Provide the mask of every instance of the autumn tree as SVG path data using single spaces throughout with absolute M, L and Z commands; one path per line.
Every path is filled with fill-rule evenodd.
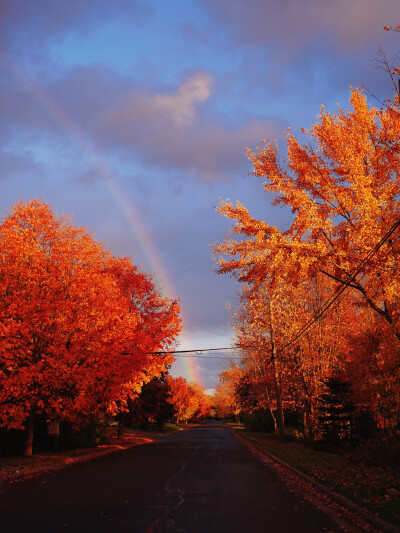
M 181 329 L 181 322 L 179 316 L 180 307 L 177 301 L 163 296 L 157 288 L 151 275 L 141 271 L 127 258 L 111 258 L 107 263 L 106 272 L 116 280 L 119 290 L 125 299 L 128 312 L 140 316 L 133 332 L 134 339 L 127 351 L 131 361 L 130 374 L 125 375 L 130 379 L 126 379 L 119 391 L 115 391 L 114 399 L 109 406 L 109 411 L 115 413 L 124 408 L 127 399 L 135 388 L 135 383 L 139 385 L 138 393 L 141 388 L 141 384 L 149 382 L 153 377 L 160 376 L 167 366 L 171 364 L 173 359 L 168 353 L 168 349 L 173 349 L 177 336 Z
M 165 422 L 173 416 L 173 407 L 169 401 L 169 388 L 165 375 L 158 377 L 154 377 L 149 383 L 144 384 L 138 397 L 133 400 L 128 401 L 128 411 L 122 412 L 117 416 L 122 417 L 128 422 L 137 424 L 146 429 L 153 424 L 160 430 Z
M 369 308 L 364 308 L 357 314 L 357 321 L 353 328 L 348 331 L 344 340 L 346 348 L 346 359 L 342 375 L 351 385 L 355 407 L 355 420 L 369 418 L 373 418 L 375 426 L 390 436 L 394 436 L 400 424 L 400 415 L 399 411 L 400 399 L 400 384 L 397 373 L 393 373 L 394 362 L 400 358 L 400 344 L 393 342 L 390 325 L 382 322 Z
M 218 416 L 225 418 L 231 415 L 235 416 L 238 422 L 242 408 L 242 406 L 238 398 L 237 392 L 239 384 L 240 384 L 245 374 L 243 370 L 240 366 L 231 363 L 228 368 L 223 371 L 219 374 L 219 381 L 216 386 L 215 401 Z
M 175 416 L 178 422 L 183 421 L 186 423 L 190 420 L 198 420 L 209 415 L 211 404 L 204 391 L 197 383 L 189 383 L 182 377 L 173 378 L 172 376 L 167 376 L 167 381 L 169 388 L 169 401 L 174 408 Z
M 84 229 L 75 227 L 67 218 L 58 218 L 45 203 L 36 200 L 21 203 L 12 208 L 12 213 L 2 219 L 0 226 L 0 424 L 7 428 L 25 428 L 27 433 L 26 454 L 32 454 L 33 429 L 35 418 L 40 415 L 49 420 L 67 420 L 79 425 L 88 413 L 92 415 L 110 408 L 112 412 L 128 398 L 137 395 L 143 383 L 155 375 L 164 371 L 173 359 L 170 355 L 163 360 L 148 353 L 148 347 L 159 347 L 163 342 L 163 333 L 150 342 L 144 327 L 143 311 L 133 305 L 128 289 L 122 291 L 120 278 L 115 271 L 122 262 L 128 271 L 128 260 L 116 260 Z M 180 331 L 176 306 L 169 317 L 173 325 L 164 337 L 167 346 L 171 344 L 174 333 Z M 135 292 L 134 281 L 129 281 L 130 290 Z M 156 333 L 150 328 L 149 336 Z
M 287 160 L 280 161 L 277 143 L 266 141 L 255 152 L 248 151 L 253 167 L 253 175 L 264 179 L 264 189 L 275 196 L 273 204 L 289 208 L 294 217 L 288 229 L 283 231 L 251 216 L 245 207 L 238 203 L 222 202 L 217 211 L 234 222 L 234 227 L 226 241 L 214 246 L 219 273 L 234 273 L 240 279 L 256 286 L 264 283 L 268 273 L 283 271 L 287 282 L 295 286 L 305 279 L 315 279 L 319 273 L 336 282 L 336 288 L 349 288 L 360 294 L 360 305 L 368 306 L 387 323 L 396 339 L 400 340 L 400 324 L 398 252 L 399 248 L 397 238 L 400 221 L 399 187 L 400 139 L 399 103 L 397 98 L 383 109 L 369 108 L 365 96 L 355 88 L 351 94 L 352 111 L 339 109 L 334 115 L 322 109 L 317 121 L 309 131 L 305 130 L 306 143 L 302 144 L 291 134 L 287 132 Z M 393 371 L 400 361 L 394 362 Z
M 195 409 L 194 413 L 191 418 L 195 421 L 200 421 L 209 416 L 211 408 L 211 401 L 209 397 L 205 394 L 205 389 L 196 383 L 190 383 L 189 385 L 191 392 L 192 400 L 195 404 Z
M 219 273 L 230 273 L 247 285 L 237 317 L 237 343 L 245 348 L 246 387 L 253 378 L 255 387 L 263 382 L 274 391 L 268 401 L 279 415 L 277 391 L 281 396 L 283 407 L 292 401 L 309 409 L 310 429 L 318 424 L 315 415 L 316 400 L 326 394 L 325 384 L 334 377 L 350 384 L 355 416 L 372 411 L 379 427 L 396 428 L 399 399 L 396 375 L 400 365 L 400 327 L 398 241 L 400 221 L 399 188 L 399 153 L 400 129 L 398 96 L 381 109 L 370 108 L 363 93 L 355 88 L 351 95 L 352 110 L 338 110 L 334 115 L 322 109 L 317 121 L 309 131 L 303 130 L 306 140 L 303 145 L 287 131 L 287 159 L 281 161 L 277 144 L 266 141 L 255 152 L 249 151 L 254 176 L 263 178 L 265 191 L 275 197 L 272 203 L 289 209 L 293 215 L 290 226 L 284 231 L 255 218 L 239 203 L 222 202 L 217 211 L 233 221 L 234 226 L 225 242 L 213 245 Z M 278 370 L 277 381 L 274 377 L 273 360 Z
M 352 311 L 339 304 L 325 320 L 320 317 L 315 323 L 314 327 L 305 332 L 299 339 L 295 339 L 301 328 L 312 320 L 322 301 L 330 294 L 332 282 L 320 275 L 314 280 L 305 280 L 294 287 L 288 283 L 275 284 L 273 288 L 267 283 L 256 287 L 245 285 L 240 293 L 240 303 L 233 316 L 233 323 L 237 346 L 242 347 L 242 365 L 246 375 L 246 384 L 242 390 L 247 391 L 252 383 L 257 392 L 258 403 L 254 405 L 254 409 L 268 409 L 277 429 L 282 435 L 284 428 L 284 411 L 297 411 L 303 420 L 304 433 L 307 437 L 312 435 L 316 420 L 316 405 L 325 380 L 333 368 L 337 368 L 345 346 L 339 340 L 346 332 L 345 323 Z

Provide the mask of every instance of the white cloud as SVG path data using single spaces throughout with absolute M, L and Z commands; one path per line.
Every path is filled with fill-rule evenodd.
M 213 80 L 211 76 L 205 72 L 197 72 L 193 76 L 183 83 L 170 95 L 157 95 L 148 97 L 149 101 L 149 107 L 153 108 L 155 113 L 165 114 L 169 116 L 176 126 L 180 128 L 184 128 L 193 124 L 197 104 L 204 102 L 210 97 Z
M 154 123 L 176 127 L 180 130 L 184 129 L 192 125 L 194 121 L 198 105 L 206 101 L 210 96 L 213 83 L 213 78 L 207 73 L 202 71 L 193 74 L 173 91 L 169 94 L 164 94 L 158 93 L 154 94 L 141 92 L 134 90 L 126 97 L 118 110 L 110 113 L 107 118 L 108 122 L 115 127 L 124 127 L 128 124 L 145 119 L 146 121 L 150 120 Z
M 201 109 L 201 104 L 212 104 L 211 98 L 214 79 L 207 73 L 202 71 L 193 74 L 169 94 L 156 94 L 134 91 L 124 98 L 116 108 L 108 111 L 97 124 L 95 135 L 101 149 L 123 149 L 133 155 L 139 156 L 142 161 L 148 164 L 183 170 L 188 176 L 199 176 L 207 180 L 227 178 L 234 168 L 242 170 L 247 161 L 243 147 L 258 144 L 265 137 L 278 138 L 284 129 L 283 122 L 265 119 L 250 119 L 235 126 L 229 126 L 224 123 L 224 117 L 211 114 L 208 108 Z

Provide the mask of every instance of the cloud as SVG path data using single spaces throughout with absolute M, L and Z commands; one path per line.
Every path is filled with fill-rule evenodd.
M 397 24 L 399 0 L 335 0 L 335 2 L 321 2 L 321 0 L 282 0 L 278 2 L 274 0 L 251 0 L 231 2 L 230 0 L 203 0 L 203 4 L 212 19 L 228 30 L 231 41 L 240 46 L 267 45 L 280 49 L 280 55 L 287 53 L 297 56 L 312 43 L 318 43 L 318 47 L 332 46 L 346 54 L 370 41 L 372 35 L 383 28 L 387 24 Z
M 179 169 L 190 175 L 199 176 L 207 180 L 226 178 L 228 173 L 239 166 L 241 170 L 245 161 L 244 147 L 258 143 L 265 137 L 278 137 L 283 128 L 283 122 L 265 119 L 248 120 L 235 126 L 228 126 L 221 115 L 212 116 L 203 105 L 211 98 L 214 81 L 207 72 L 196 72 L 191 75 L 169 94 L 146 93 L 133 90 L 120 105 L 118 109 L 110 110 L 97 125 L 96 138 L 101 148 L 121 147 L 138 156 L 147 164 Z
M 128 123 L 135 121 L 148 120 L 170 125 L 174 128 L 181 130 L 187 129 L 193 122 L 195 118 L 196 108 L 197 104 L 205 102 L 210 97 L 213 81 L 210 75 L 205 72 L 197 72 L 181 84 L 171 94 L 151 94 L 135 91 L 127 97 L 119 110 L 109 115 L 107 121 L 111 127 L 123 127 Z
M 266 118 L 244 119 L 235 122 L 231 117 L 216 111 L 214 98 L 215 80 L 207 71 L 190 71 L 176 86 L 167 90 L 156 90 L 139 86 L 130 78 L 120 76 L 105 66 L 95 65 L 87 67 L 79 66 L 71 68 L 57 81 L 46 85 L 45 80 L 42 84 L 29 77 L 19 66 L 14 77 L 10 69 L 4 79 L 9 81 L 0 85 L 0 101 L 10 103 L 2 106 L 3 123 L 0 127 L 0 136 L 15 145 L 15 139 L 42 139 L 49 144 L 56 142 L 75 143 L 85 146 L 94 143 L 98 151 L 107 154 L 123 154 L 151 167 L 182 172 L 186 175 L 209 180 L 230 178 L 235 170 L 243 171 L 247 162 L 244 147 L 259 144 L 264 137 L 278 138 L 285 127 L 284 122 Z
M 205 102 L 211 96 L 211 88 L 213 81 L 211 76 L 204 72 L 199 72 L 180 85 L 176 91 L 169 95 L 157 95 L 148 97 L 148 109 L 156 114 L 161 115 L 165 114 L 180 129 L 184 129 L 191 125 L 195 117 L 196 104 Z
M 139 2 L 132 0 L 84 0 L 69 0 L 65 2 L 56 2 L 52 0 L 2 0 L 0 10 L 0 26 L 1 44 L 14 51 L 20 51 L 27 52 L 27 46 L 36 48 L 55 38 L 59 38 L 70 32 L 78 32 L 87 31 L 99 22 L 105 19 L 109 20 L 113 18 L 119 17 L 134 21 L 143 20 L 148 16 L 150 9 Z
M 0 180 L 13 179 L 20 176 L 24 176 L 26 174 L 40 176 L 43 174 L 43 170 L 41 166 L 29 152 L 24 152 L 20 154 L 7 150 L 0 151 Z

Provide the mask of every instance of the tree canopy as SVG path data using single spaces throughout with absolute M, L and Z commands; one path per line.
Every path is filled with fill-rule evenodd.
M 162 349 L 166 351 L 172 346 L 180 329 L 179 304 L 161 296 L 150 276 L 141 272 L 126 258 L 115 258 L 85 230 L 74 226 L 69 219 L 57 217 L 50 207 L 42 201 L 19 202 L 0 222 L 0 425 L 9 428 L 31 427 L 35 416 L 43 413 L 49 420 L 58 419 L 79 423 L 83 416 L 101 411 L 115 412 L 123 407 L 128 397 L 134 397 L 140 390 L 142 385 L 156 375 L 160 375 L 173 360 L 171 355 L 161 358 L 148 353 Z
M 400 185 L 400 128 L 398 99 L 381 109 L 369 108 L 365 96 L 355 88 L 350 99 L 352 110 L 339 109 L 334 115 L 322 109 L 318 120 L 310 130 L 303 130 L 308 142 L 302 144 L 291 134 L 287 132 L 287 160 L 280 161 L 278 146 L 266 140 L 256 152 L 249 151 L 254 176 L 263 178 L 265 191 L 274 195 L 273 204 L 289 208 L 294 217 L 288 229 L 284 231 L 252 217 L 241 203 L 222 202 L 217 211 L 235 222 L 231 234 L 244 237 L 239 241 L 231 237 L 213 248 L 218 256 L 218 272 L 233 272 L 242 280 L 255 284 L 265 282 L 267 275 L 272 283 L 280 276 L 284 276 L 292 285 L 301 282 L 305 277 L 313 278 L 320 272 L 341 284 L 348 285 L 359 292 L 364 302 L 389 323 L 395 335 L 400 339 L 398 298 L 399 290 L 399 276 L 397 262 L 399 246 L 393 235 L 386 236 L 400 219 L 399 189 Z
M 242 347 L 242 366 L 245 374 L 239 385 L 233 383 L 236 402 L 250 395 L 239 394 L 249 387 L 261 392 L 258 408 L 269 408 L 278 428 L 283 429 L 284 411 L 294 407 L 303 413 L 305 434 L 318 424 L 318 405 L 332 379 L 338 379 L 350 387 L 356 411 L 369 410 L 380 427 L 395 428 L 398 423 L 399 387 L 396 375 L 400 366 L 400 275 L 399 271 L 400 183 L 400 109 L 398 96 L 380 108 L 370 107 L 363 92 L 353 88 L 350 99 L 351 109 L 329 113 L 323 109 L 310 130 L 303 130 L 304 143 L 286 131 L 287 157 L 281 160 L 277 143 L 266 140 L 255 151 L 249 150 L 253 176 L 262 179 L 266 193 L 273 198 L 272 203 L 287 209 L 293 215 L 287 229 L 280 229 L 254 217 L 238 202 L 223 201 L 216 210 L 232 221 L 233 226 L 225 241 L 213 245 L 218 273 L 235 275 L 244 285 L 239 305 L 233 317 L 237 344 Z

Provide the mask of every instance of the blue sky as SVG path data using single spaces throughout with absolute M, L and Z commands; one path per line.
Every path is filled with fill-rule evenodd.
M 255 215 L 282 228 L 287 225 L 290 214 L 271 206 L 260 182 L 248 176 L 249 166 L 244 147 L 254 147 L 266 137 L 277 140 L 282 146 L 283 132 L 289 125 L 296 133 L 314 121 L 322 103 L 333 112 L 338 104 L 348 107 L 349 87 L 362 85 L 381 99 L 393 96 L 389 80 L 373 60 L 381 45 L 391 61 L 400 51 L 400 35 L 383 31 L 383 26 L 400 24 L 400 6 L 398 0 L 184 0 L 159 1 L 95 0 L 56 2 L 52 0 L 3 0 L 0 10 L 0 100 L 2 119 L 0 126 L 0 207 L 4 212 L 21 199 L 42 198 L 61 215 L 72 214 L 76 224 L 87 227 L 116 254 L 130 255 L 144 269 L 154 271 L 168 295 L 180 298 L 185 321 L 181 349 L 228 345 L 231 336 L 226 302 L 235 305 L 235 280 L 215 275 L 209 244 L 223 239 L 230 227 L 214 210 L 220 199 L 240 200 Z M 190 369 L 181 362 L 175 364 L 171 373 L 189 378 L 198 377 L 205 388 L 214 388 L 222 364 L 214 360 L 192 359 Z

